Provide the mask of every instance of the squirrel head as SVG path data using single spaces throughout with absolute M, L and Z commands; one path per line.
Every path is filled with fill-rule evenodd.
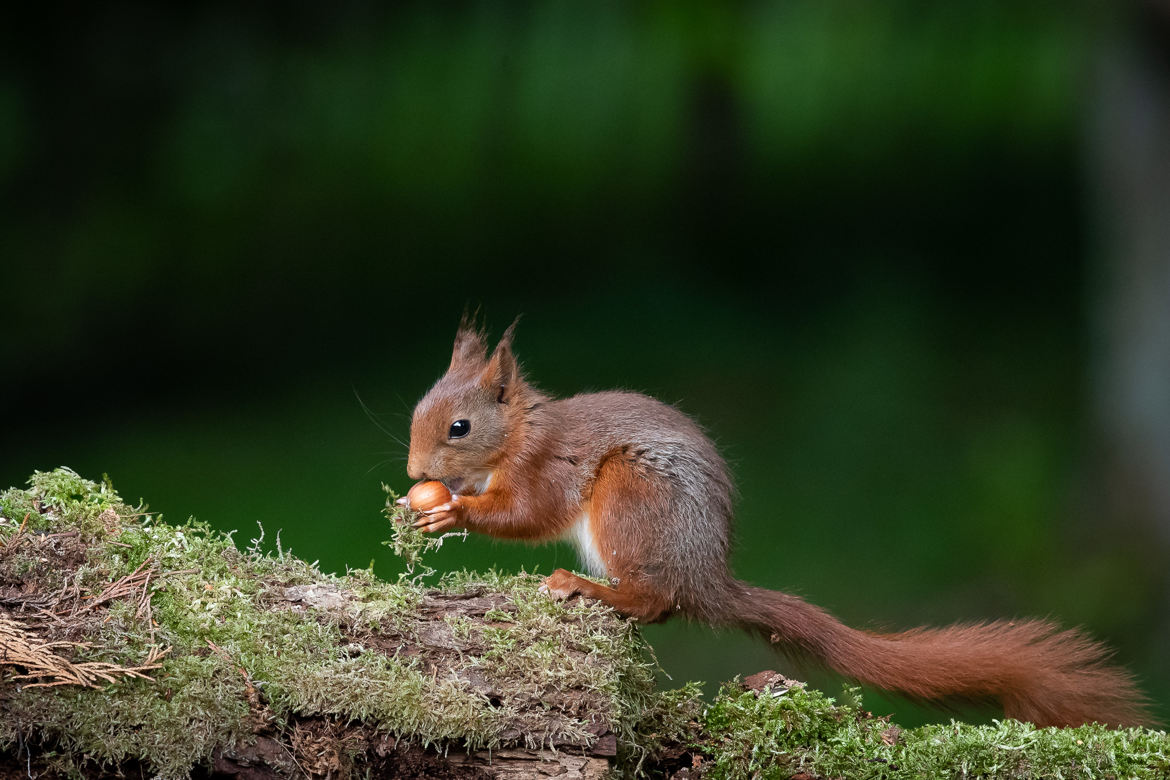
M 450 364 L 446 372 L 416 405 L 412 417 L 407 474 L 414 480 L 441 480 L 454 493 L 482 491 L 494 467 L 504 455 L 508 435 L 522 410 L 520 400 L 527 390 L 511 347 L 516 320 L 505 332 L 489 357 L 485 334 L 465 314 L 457 332 Z

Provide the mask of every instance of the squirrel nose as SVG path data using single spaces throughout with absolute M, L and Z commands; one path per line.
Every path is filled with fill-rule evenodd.
M 417 481 L 427 479 L 420 462 L 421 458 L 417 458 L 412 455 L 408 458 L 407 467 L 407 474 L 410 479 Z

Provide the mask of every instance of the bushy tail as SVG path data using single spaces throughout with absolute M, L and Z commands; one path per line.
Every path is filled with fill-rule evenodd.
M 866 684 L 925 700 L 963 699 L 999 701 L 1007 716 L 1042 726 L 1073 726 L 1095 721 L 1111 726 L 1138 725 L 1149 720 L 1144 698 L 1127 672 L 1108 663 L 1109 649 L 1076 630 L 1064 630 L 1043 620 L 1011 621 L 955 625 L 938 629 L 919 628 L 892 634 L 873 633 L 849 628 L 823 610 L 794 596 L 733 581 L 723 591 L 728 603 L 723 605 L 721 622 L 749 630 L 782 647 L 815 658 L 834 671 Z

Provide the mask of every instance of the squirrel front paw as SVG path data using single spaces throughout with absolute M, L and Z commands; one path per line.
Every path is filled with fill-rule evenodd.
M 462 521 L 463 506 L 458 496 L 452 495 L 448 502 L 421 513 L 419 518 L 413 523 L 414 527 L 425 533 L 439 532 L 461 527 Z
M 565 569 L 557 569 L 545 579 L 540 587 L 541 591 L 547 593 L 552 597 L 559 600 L 565 600 L 580 593 L 579 584 L 580 578 Z

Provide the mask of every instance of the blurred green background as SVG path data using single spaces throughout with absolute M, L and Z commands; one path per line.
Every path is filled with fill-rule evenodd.
M 1139 511 L 1111 512 L 1110 438 L 1098 415 L 1096 289 L 1109 272 L 1090 154 L 1096 56 L 1126 33 L 1127 18 L 1090 3 L 801 2 L 766 3 L 314 4 L 161 6 L 129 2 L 24 20 L 0 31 L 1 345 L 0 485 L 21 484 L 32 470 L 67 465 L 92 478 L 108 472 L 121 492 L 178 521 L 192 515 L 247 540 L 259 522 L 297 554 L 335 571 L 368 565 L 392 577 L 380 482 L 406 490 L 405 449 L 378 426 L 406 439 L 410 407 L 446 366 L 453 331 L 464 305 L 481 306 L 495 334 L 522 312 L 516 347 L 532 379 L 555 394 L 624 386 L 679 404 L 706 426 L 732 464 L 741 491 L 735 571 L 750 582 L 799 593 L 855 625 L 880 628 L 1034 614 L 1085 626 L 1117 648 L 1168 717 L 1166 544 Z M 715 681 L 788 664 L 749 639 L 676 622 L 645 630 L 672 678 Z M 549 570 L 574 563 L 569 546 L 531 547 L 476 538 L 443 547 L 435 566 Z M 908 722 L 948 717 L 867 692 L 866 706 Z

